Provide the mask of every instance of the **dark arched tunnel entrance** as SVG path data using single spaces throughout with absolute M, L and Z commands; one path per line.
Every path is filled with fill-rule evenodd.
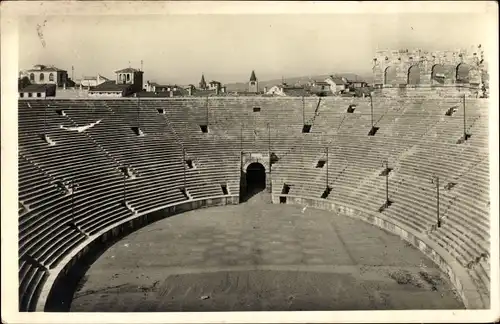
M 244 187 L 242 191 L 242 201 L 246 201 L 253 196 L 266 189 L 266 171 L 264 166 L 260 163 L 254 162 L 249 165 L 246 170 Z

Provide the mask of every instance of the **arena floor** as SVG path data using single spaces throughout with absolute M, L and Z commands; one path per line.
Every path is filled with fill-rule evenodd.
M 442 275 L 436 265 L 417 250 L 397 237 L 364 222 L 322 211 L 295 206 L 271 204 L 267 193 L 260 193 L 241 205 L 210 208 L 189 212 L 156 222 L 131 234 L 109 248 L 87 271 L 74 295 L 70 310 L 75 312 L 192 311 L 368 310 L 383 309 L 464 309 L 463 305 L 448 279 Z

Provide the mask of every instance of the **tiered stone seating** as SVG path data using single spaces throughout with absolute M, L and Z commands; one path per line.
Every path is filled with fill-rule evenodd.
M 290 186 L 290 195 L 320 198 L 328 184 L 331 190 L 325 201 L 355 206 L 377 212 L 385 202 L 385 177 L 379 174 L 384 170 L 383 161 L 387 160 L 392 170 L 389 175 L 389 197 L 392 204 L 381 213 L 425 235 L 442 246 L 463 265 L 483 288 L 489 284 L 489 266 L 487 254 L 489 244 L 488 163 L 487 158 L 488 122 L 487 105 L 481 100 L 467 100 L 467 125 L 471 137 L 462 144 L 456 144 L 463 132 L 463 113 L 460 99 L 408 99 L 373 98 L 374 123 L 380 130 L 373 136 L 367 136 L 371 126 L 371 104 L 368 98 L 320 98 L 199 97 L 178 99 L 50 100 L 19 100 L 19 195 L 20 309 L 32 310 L 44 278 L 70 251 L 90 237 L 128 217 L 189 199 L 222 196 L 221 185 L 226 185 L 230 195 L 239 195 L 241 153 L 275 153 L 279 159 L 272 167 L 272 193 L 280 196 L 284 183 Z M 453 182 L 451 188 L 442 190 L 440 211 L 444 226 L 436 228 L 435 186 L 429 181 L 439 175 L 442 187 Z M 328 146 L 328 166 L 317 167 L 318 160 L 324 158 Z M 445 116 L 447 108 L 458 106 L 453 116 Z M 304 121 L 312 126 L 310 133 L 302 133 Z M 192 161 L 193 168 L 186 167 L 183 157 Z M 208 123 L 208 133 L 203 133 L 199 126 Z M 353 113 L 347 113 L 347 107 L 356 105 Z M 189 197 L 182 195 L 181 188 L 187 189 Z M 91 126 L 79 131 L 69 128 Z M 132 127 L 140 127 L 140 134 L 135 133 Z M 73 195 L 71 183 L 77 186 Z M 253 107 L 259 107 L 261 112 L 254 112 Z
M 203 133 L 199 125 L 203 125 L 207 124 L 207 98 L 201 98 L 193 102 L 184 100 L 172 100 L 161 106 L 165 108 L 165 113 L 164 118 L 168 120 L 190 157 L 194 158 L 198 171 L 207 182 L 220 185 L 224 184 L 228 185 L 229 191 L 233 193 L 239 193 L 239 177 L 240 163 L 239 146 L 230 145 L 224 140 L 220 140 L 221 135 L 210 121 L 214 118 L 209 116 L 208 129 L 208 133 Z M 223 99 L 210 99 L 208 104 L 211 106 L 216 102 Z M 215 152 L 217 152 L 218 159 L 213 159 Z M 221 159 L 224 163 L 220 163 Z
M 20 191 L 20 199 L 27 198 L 27 211 L 19 215 L 19 253 L 21 258 L 32 258 L 39 263 L 34 266 L 27 263 L 20 271 L 20 287 L 26 287 L 25 295 L 20 293 L 20 308 L 32 309 L 33 305 L 31 301 L 36 294 L 37 283 L 44 278 L 43 268 L 52 268 L 75 246 L 85 239 L 85 235 L 73 227 L 67 225 L 73 223 L 85 215 L 85 209 L 90 212 L 100 210 L 104 207 L 106 202 L 105 195 L 100 195 L 100 188 L 105 182 L 107 187 L 105 192 L 110 193 L 114 180 L 120 179 L 113 167 L 113 163 L 109 161 L 89 144 L 83 134 L 62 130 L 58 127 L 66 121 L 61 116 L 34 101 L 29 106 L 24 102 L 20 102 L 19 117 Z M 71 180 L 78 186 L 74 207 L 78 213 L 72 218 L 68 184 Z M 40 136 L 45 133 L 56 145 L 50 145 Z M 116 208 L 112 215 L 120 216 Z M 94 215 L 92 222 L 96 221 L 98 215 Z M 47 121 L 44 128 L 44 115 Z
M 217 196 L 222 194 L 220 184 L 228 182 L 236 183 L 235 175 L 226 180 L 224 174 L 220 174 L 214 179 L 212 169 L 203 161 L 203 157 L 197 155 L 194 149 L 198 146 L 204 147 L 199 140 L 201 137 L 195 142 L 196 146 L 188 145 L 192 141 L 187 141 L 186 138 L 191 139 L 190 130 L 200 132 L 199 127 L 197 131 L 196 126 L 191 123 L 188 131 L 184 126 L 189 124 L 176 125 L 181 128 L 172 127 L 176 122 L 170 119 L 168 114 L 160 114 L 157 109 L 163 109 L 167 112 L 170 108 L 164 105 L 165 102 L 157 101 L 149 101 L 141 100 L 141 125 L 145 125 L 144 128 L 145 134 L 144 141 L 148 141 L 148 136 L 153 132 L 159 138 L 153 141 L 163 147 L 163 141 L 168 141 L 176 146 L 175 148 L 170 148 L 167 152 L 175 151 L 179 154 L 176 160 L 181 162 L 182 170 L 184 167 L 182 160 L 182 149 L 186 149 L 186 159 L 191 159 L 194 164 L 194 168 L 187 171 L 186 187 L 193 198 L 201 198 L 209 196 Z M 159 146 L 158 150 L 165 150 L 165 147 L 161 148 Z M 118 108 L 117 113 L 121 112 Z M 161 128 L 157 127 L 161 124 Z
M 296 141 L 295 136 L 302 136 L 303 119 L 303 112 L 307 121 L 310 120 L 319 102 L 319 98 L 289 99 L 278 99 L 272 100 L 255 97 L 245 97 L 241 98 L 202 98 L 194 100 L 169 100 L 164 112 L 178 135 L 180 133 L 184 144 L 196 156 L 200 163 L 215 171 L 210 180 L 220 182 L 215 176 L 223 175 L 227 179 L 232 178 L 228 182 L 232 191 L 239 191 L 239 179 L 229 175 L 239 175 L 240 161 L 240 152 L 268 152 L 270 144 L 273 152 L 279 154 Z M 208 120 L 209 133 L 202 133 L 197 125 L 207 124 Z M 218 159 L 223 159 L 227 162 L 221 167 Z M 259 107 L 261 112 L 254 112 L 253 107 Z M 218 158 L 214 159 L 214 152 L 218 152 Z
M 470 172 L 464 172 L 458 180 L 457 185 L 445 193 L 443 200 L 448 200 L 443 217 L 444 226 L 431 233 L 432 238 L 446 249 L 465 267 L 475 270 L 471 272 L 477 284 L 485 290 L 489 289 L 490 274 L 489 269 L 489 245 L 490 241 L 489 232 L 490 225 L 489 214 L 489 165 L 487 155 L 478 157 L 477 164 L 470 168 Z
M 36 306 L 36 301 L 39 295 L 45 281 L 48 275 L 48 273 L 44 268 L 33 265 L 25 261 L 19 261 L 19 310 L 34 311 Z
M 367 181 L 373 176 L 377 177 L 381 170 L 384 159 L 395 160 L 400 151 L 411 144 L 401 142 L 396 139 L 388 140 L 375 137 L 367 137 L 334 136 L 322 145 L 315 143 L 306 142 L 302 143 L 299 149 L 292 151 L 274 167 L 273 179 L 282 178 L 284 182 L 294 186 L 290 194 L 305 196 L 320 197 L 326 187 L 326 166 L 319 168 L 315 167 L 319 159 L 326 159 L 326 146 L 328 146 L 328 171 L 329 181 L 328 185 L 333 187 L 328 199 L 351 199 L 363 193 L 360 190 L 363 181 Z M 306 189 L 294 185 L 295 180 L 309 184 Z M 279 183 L 272 188 L 276 190 L 281 190 L 282 183 Z M 364 194 L 369 195 L 373 188 L 369 186 Z M 327 137 L 323 137 L 324 142 Z M 300 175 L 300 178 L 294 175 Z
M 484 255 L 488 253 L 489 242 L 488 229 L 489 210 L 475 211 L 478 225 L 471 224 L 467 219 L 470 211 L 476 205 L 471 201 L 480 201 L 481 207 L 486 205 L 488 190 L 484 187 L 478 191 L 472 189 L 480 182 L 485 185 L 489 183 L 487 168 L 482 171 L 484 175 L 474 182 L 469 177 L 477 172 L 479 166 L 487 165 L 487 147 L 483 139 L 487 139 L 487 125 L 483 116 L 484 111 L 475 110 L 468 113 L 468 123 L 477 122 L 470 129 L 471 139 L 475 137 L 476 141 L 467 141 L 463 144 L 456 143 L 463 130 L 453 122 L 441 121 L 448 117 L 463 123 L 463 116 L 451 117 L 434 114 L 438 110 L 428 102 L 421 102 L 427 107 L 432 107 L 428 114 L 421 114 L 435 127 L 439 124 L 440 131 L 425 131 L 424 121 L 420 132 L 409 132 L 411 136 L 404 136 L 405 129 L 411 130 L 412 124 L 397 118 L 380 126 L 382 131 L 371 138 L 374 142 L 364 145 L 370 137 L 348 136 L 345 142 L 338 131 L 329 145 L 329 180 L 328 185 L 332 188 L 326 200 L 375 211 L 385 203 L 385 180 L 379 174 L 383 170 L 382 161 L 387 158 L 392 169 L 389 178 L 389 199 L 393 204 L 382 212 L 392 219 L 395 219 L 411 228 L 416 232 L 424 233 L 444 247 L 465 267 L 472 264 L 476 267 L 469 272 L 481 285 L 484 294 L 488 295 L 489 278 L 487 274 L 488 262 Z M 304 144 L 276 166 L 273 173 L 273 193 L 280 195 L 284 182 L 291 187 L 290 195 L 319 198 L 327 186 L 325 168 L 316 168 L 316 163 L 320 157 L 324 157 L 324 148 L 315 146 L 316 142 L 312 144 Z M 456 187 L 441 191 L 441 200 L 440 212 L 444 220 L 455 211 L 454 221 L 443 221 L 444 226 L 436 228 L 436 188 L 431 182 L 433 176 L 440 176 L 441 188 L 450 183 L 455 183 Z M 460 191 L 470 187 L 472 197 L 466 198 L 460 195 Z M 417 108 L 407 109 L 409 114 Z M 397 144 L 391 148 L 393 139 Z M 483 296 L 486 304 L 489 298 Z M 363 122 L 359 122 L 361 127 L 365 127 Z M 408 116 L 409 121 L 416 118 Z
M 131 129 L 132 122 L 127 119 L 128 113 L 136 113 L 131 111 L 119 113 L 113 112 L 113 101 L 105 102 L 93 101 L 89 103 L 97 114 L 94 119 L 99 118 L 101 122 L 87 131 L 88 135 L 110 156 L 117 161 L 118 165 L 129 168 L 134 176 L 127 180 L 126 199 L 135 210 L 140 211 L 151 209 L 167 203 L 185 200 L 178 188 L 183 187 L 182 177 L 183 167 L 182 154 L 174 138 L 161 123 L 155 124 L 143 119 L 142 127 L 148 136 L 137 136 Z M 80 125 L 86 124 L 90 121 L 84 107 L 74 106 L 67 111 L 68 116 Z M 124 105 L 120 107 L 124 109 L 128 106 Z
M 30 103 L 30 107 L 20 107 L 19 114 L 20 162 L 20 199 L 27 198 L 26 203 L 29 210 L 19 216 L 19 250 L 21 257 L 27 256 L 41 263 L 37 267 L 24 263 L 20 270 L 20 309 L 33 310 L 33 299 L 39 290 L 38 285 L 44 277 L 44 272 L 40 267 L 54 268 L 60 260 L 76 246 L 86 239 L 85 234 L 92 234 L 112 223 L 131 215 L 130 211 L 121 206 L 119 199 L 121 195 L 121 177 L 115 166 L 81 133 L 74 131 L 60 130 L 59 125 L 71 126 L 70 121 L 60 116 L 52 108 L 46 109 L 35 101 Z M 37 135 L 44 133 L 40 126 L 40 120 L 37 116 L 47 115 L 47 124 L 45 132 L 56 144 L 51 147 Z M 78 187 L 75 192 L 73 201 L 67 193 L 69 181 L 73 180 Z M 70 111 L 67 106 L 56 108 Z M 42 191 L 37 188 L 42 188 L 44 195 L 38 195 Z M 44 184 L 43 176 L 47 177 Z M 74 226 L 68 226 L 71 222 Z
M 24 208 L 23 211 L 29 210 L 31 205 L 43 204 L 51 201 L 64 194 L 56 184 L 50 182 L 50 178 L 34 165 L 25 158 L 20 155 L 18 159 L 19 179 L 19 201 Z

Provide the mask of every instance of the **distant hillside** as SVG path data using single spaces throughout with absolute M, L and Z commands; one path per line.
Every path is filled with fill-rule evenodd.
M 285 82 L 290 85 L 300 84 L 301 85 L 313 80 L 322 81 L 332 74 L 324 74 L 326 75 L 305 76 L 297 77 L 285 78 Z M 352 73 L 336 73 L 332 75 L 335 75 L 345 77 L 349 80 L 353 80 L 364 81 L 370 84 L 372 81 L 372 76 L 362 76 Z M 247 91 L 248 87 L 248 82 L 239 82 L 237 83 L 230 83 L 226 84 L 227 91 Z M 264 81 L 259 80 L 259 87 L 262 91 L 266 87 L 270 88 L 271 87 L 279 84 L 283 81 L 280 79 L 276 79 L 272 80 L 268 80 Z

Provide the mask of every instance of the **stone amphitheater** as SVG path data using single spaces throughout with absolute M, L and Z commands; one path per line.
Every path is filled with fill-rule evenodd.
M 179 295 L 167 292 L 169 267 L 184 267 L 188 263 L 203 275 L 176 284 L 203 286 L 223 277 L 227 278 L 247 266 L 253 267 L 246 280 L 255 280 L 262 271 L 261 289 L 272 285 L 269 272 L 290 270 L 297 272 L 288 279 L 305 292 L 309 284 L 299 283 L 305 277 L 315 288 L 329 280 L 339 283 L 340 274 L 355 268 L 342 268 L 347 255 L 357 270 L 375 266 L 367 260 L 380 253 L 381 266 L 417 269 L 422 261 L 432 274 L 440 274 L 447 291 L 453 291 L 458 300 L 445 302 L 445 297 L 422 295 L 421 300 L 434 300 L 431 305 L 407 297 L 407 304 L 384 308 L 456 308 L 479 309 L 489 308 L 490 263 L 489 259 L 490 233 L 488 125 L 488 99 L 480 99 L 460 87 L 447 98 L 429 87 L 396 94 L 379 89 L 369 98 L 313 97 L 298 98 L 232 97 L 148 99 L 134 98 L 93 100 L 74 99 L 18 100 L 19 152 L 19 311 L 106 310 L 90 303 L 76 303 L 86 285 L 89 294 L 109 283 L 108 272 L 98 282 L 99 273 L 122 262 L 121 275 L 147 258 L 149 264 L 140 270 L 154 279 L 162 296 Z M 304 300 L 299 308 L 287 308 L 277 301 L 275 305 L 238 307 L 201 291 L 195 302 L 213 306 L 187 306 L 180 310 L 283 309 L 318 309 Z M 320 292 L 330 303 L 323 309 L 382 309 L 381 304 L 367 302 L 354 307 L 334 296 L 338 289 Z M 150 310 L 179 310 L 179 305 L 163 301 L 160 308 L 155 302 L 161 299 L 153 294 L 146 298 L 149 306 L 142 308 L 129 299 L 130 307 L 106 308 L 113 311 Z M 299 273 L 315 267 L 331 271 L 329 277 L 311 279 Z M 343 287 L 342 294 L 374 296 L 380 300 L 380 294 L 365 285 L 363 291 Z M 298 261 L 292 256 L 307 255 L 308 241 L 320 256 Z M 261 258 L 255 262 L 255 249 L 240 251 L 262 241 Z M 304 222 L 310 220 L 292 231 L 285 224 Z M 147 229 L 163 231 L 164 235 L 144 234 Z M 212 255 L 207 249 L 219 245 L 222 250 Z M 289 254 L 290 259 L 264 253 L 271 252 Z M 263 231 L 251 236 L 247 233 L 257 228 Z M 224 261 L 224 253 L 232 254 L 233 259 Z M 174 233 L 192 238 L 174 239 Z M 120 305 L 109 298 L 108 294 L 107 305 Z M 274 300 L 288 296 L 269 297 L 269 304 Z M 216 280 L 211 276 L 218 271 L 222 274 Z M 400 293 L 393 296 L 393 301 L 405 295 Z M 120 250 L 124 241 L 130 249 Z

